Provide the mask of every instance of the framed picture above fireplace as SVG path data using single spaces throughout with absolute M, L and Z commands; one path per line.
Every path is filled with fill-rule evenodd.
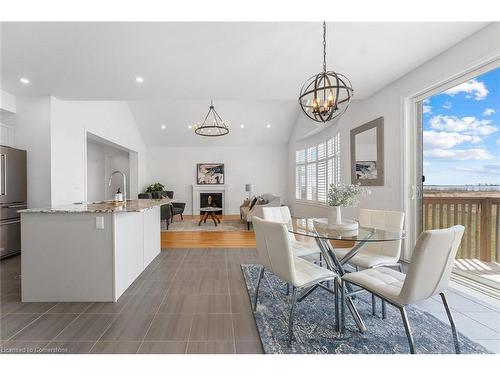
M 224 164 L 222 163 L 197 163 L 197 184 L 202 185 L 221 185 L 225 183 Z

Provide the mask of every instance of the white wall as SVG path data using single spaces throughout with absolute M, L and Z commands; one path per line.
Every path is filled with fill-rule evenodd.
M 404 99 L 425 91 L 438 84 L 463 73 L 496 56 L 500 56 L 500 23 L 492 24 L 454 46 L 403 77 L 382 89 L 371 97 L 361 101 L 353 101 L 350 107 L 338 123 L 315 135 L 304 140 L 300 139 L 313 129 L 315 125 L 301 114 L 298 119 L 289 146 L 289 197 L 294 198 L 294 151 L 297 146 L 315 139 L 325 139 L 332 134 L 340 130 L 341 138 L 342 178 L 343 182 L 350 183 L 350 129 L 354 128 L 379 117 L 384 116 L 385 170 L 385 185 L 380 187 L 371 187 L 372 195 L 362 200 L 360 207 L 396 210 L 404 210 L 404 196 L 403 198 L 404 178 L 403 170 L 404 166 L 403 138 L 404 120 Z M 326 208 L 292 204 L 295 215 L 322 216 L 326 215 Z M 350 215 L 354 215 L 356 210 L 345 210 Z M 407 222 L 414 219 L 407 217 Z
M 105 154 L 103 148 L 103 146 L 92 142 L 87 142 L 87 149 L 87 201 L 96 201 L 105 199 Z
M 196 164 L 202 162 L 221 162 L 225 164 L 225 172 L 226 182 L 229 186 L 228 196 L 229 200 L 228 214 L 239 214 L 239 207 L 247 194 L 245 190 L 245 183 L 254 183 L 254 190 L 253 194 L 272 193 L 279 195 L 282 199 L 282 203 L 286 203 L 287 187 L 287 169 L 286 146 L 248 146 L 246 147 L 154 147 L 149 149 L 147 164 L 148 168 L 147 179 L 147 184 L 158 182 L 165 184 L 168 190 L 173 190 L 175 199 L 186 203 L 186 212 L 190 213 L 192 209 L 192 190 L 191 185 L 196 184 Z
M 50 140 L 50 122 L 51 118 L 50 107 L 51 98 L 47 96 L 22 96 L 17 97 L 16 110 L 13 127 L 14 131 L 14 147 L 27 150 L 27 198 L 29 207 L 43 207 L 50 206 L 51 202 L 51 183 Z
M 51 193 L 53 205 L 61 205 L 85 200 L 86 185 L 85 180 L 86 146 L 87 132 L 91 133 L 130 150 L 137 152 L 137 157 L 131 158 L 131 168 L 130 191 L 129 196 L 136 197 L 138 192 L 144 186 L 145 156 L 145 146 L 134 119 L 126 102 L 116 101 L 63 101 L 53 98 L 51 109 L 52 114 L 51 125 L 51 145 L 52 189 Z
M 95 141 L 87 141 L 87 201 L 99 201 L 113 198 L 115 192 L 120 188 L 123 194 L 123 184 L 121 175 L 115 175 L 110 186 L 108 184 L 108 180 L 112 172 L 118 170 L 126 174 L 127 178 L 127 192 L 130 191 L 129 155 L 127 152 Z

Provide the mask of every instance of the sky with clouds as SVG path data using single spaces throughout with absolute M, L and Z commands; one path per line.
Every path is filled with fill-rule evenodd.
M 423 104 L 424 119 L 423 130 L 424 158 L 424 174 L 428 185 L 500 184 L 500 67 L 425 100 Z

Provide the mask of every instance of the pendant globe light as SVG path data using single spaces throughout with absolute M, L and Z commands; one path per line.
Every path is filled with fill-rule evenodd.
M 212 100 L 210 105 L 209 110 L 202 123 L 198 123 L 194 125 L 194 132 L 198 135 L 212 137 L 228 135 L 229 131 L 229 124 L 222 119 L 215 109 Z M 208 118 L 211 116 L 211 119 Z
M 325 123 L 341 116 L 347 109 L 353 96 L 353 89 L 351 83 L 348 78 L 341 74 L 331 71 L 327 71 L 326 64 L 326 22 L 323 22 L 323 71 L 309 78 L 303 85 L 300 92 L 299 103 L 304 113 L 311 119 L 317 122 Z

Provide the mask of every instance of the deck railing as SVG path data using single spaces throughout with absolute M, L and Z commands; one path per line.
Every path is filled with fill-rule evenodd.
M 489 262 L 500 262 L 500 227 L 499 223 L 500 217 L 500 198 L 493 197 L 478 197 L 456 196 L 443 197 L 441 196 L 424 196 L 423 203 L 423 223 L 424 229 L 432 229 L 443 228 L 458 224 L 462 225 L 466 228 L 456 259 L 477 259 Z

